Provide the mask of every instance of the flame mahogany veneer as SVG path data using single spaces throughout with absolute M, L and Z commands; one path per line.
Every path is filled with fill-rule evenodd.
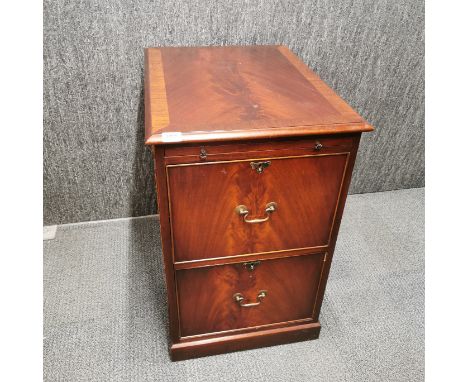
M 319 315 L 361 133 L 374 130 L 285 46 L 231 46 L 221 47 L 150 48 L 145 50 L 145 122 L 146 142 L 153 150 L 169 311 L 170 356 L 176 360 L 318 338 L 320 330 Z

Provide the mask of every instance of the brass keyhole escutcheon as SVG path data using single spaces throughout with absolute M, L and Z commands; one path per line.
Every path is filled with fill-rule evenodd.
M 206 160 L 207 156 L 207 152 L 205 148 L 202 147 L 200 150 L 200 152 L 199 156 L 201 160 Z
M 261 162 L 250 162 L 251 167 L 259 174 L 263 173 L 264 169 L 270 166 L 271 165 L 271 161 L 263 161 Z
M 246 267 L 246 269 L 249 271 L 253 271 L 257 265 L 258 266 L 260 263 L 260 261 L 258 260 L 256 261 L 246 262 L 242 264 Z

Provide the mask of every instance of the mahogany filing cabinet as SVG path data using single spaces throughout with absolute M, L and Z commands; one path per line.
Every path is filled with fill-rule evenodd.
M 146 142 L 153 150 L 169 313 L 170 356 L 176 360 L 318 338 L 320 330 L 319 315 L 361 133 L 374 130 L 285 46 L 231 46 L 227 47 L 186 47 L 150 48 L 145 50 L 145 124 Z

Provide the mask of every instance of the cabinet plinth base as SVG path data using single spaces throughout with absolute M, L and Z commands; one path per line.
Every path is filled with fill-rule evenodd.
M 219 354 L 230 352 L 277 345 L 316 339 L 319 337 L 321 326 L 319 322 L 317 322 L 272 329 L 260 330 L 252 332 L 237 334 L 206 339 L 201 339 L 173 344 L 170 348 L 170 355 L 172 360 L 176 361 Z

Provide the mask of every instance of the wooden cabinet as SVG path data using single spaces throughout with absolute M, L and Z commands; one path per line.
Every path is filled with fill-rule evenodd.
M 170 321 L 171 358 L 175 360 L 316 338 L 320 333 L 319 314 L 337 235 L 361 133 L 373 129 L 284 46 L 255 46 L 250 47 L 154 48 L 146 49 L 145 97 L 146 143 L 153 148 Z

